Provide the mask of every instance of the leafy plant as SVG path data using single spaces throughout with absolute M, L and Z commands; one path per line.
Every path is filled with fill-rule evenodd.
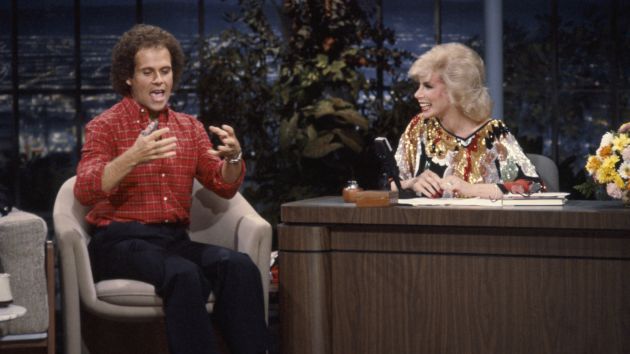
M 279 216 L 279 205 L 284 202 L 324 194 L 339 194 L 343 183 L 370 164 L 366 149 L 374 134 L 374 126 L 379 132 L 385 128 L 374 119 L 396 109 L 397 101 L 390 105 L 376 104 L 365 97 L 373 97 L 378 85 L 376 81 L 365 76 L 367 70 L 383 70 L 395 75 L 409 53 L 383 47 L 384 42 L 394 43 L 394 32 L 376 27 L 372 12 L 364 9 L 354 0 L 306 1 L 285 1 L 281 4 L 270 3 L 280 18 L 280 27 L 273 29 L 264 11 L 270 5 L 260 0 L 239 0 L 239 13 L 225 14 L 232 27 L 220 34 L 219 41 L 205 40 L 198 68 L 202 120 L 208 124 L 233 124 L 245 150 L 248 172 L 245 195 L 271 223 L 275 223 Z M 397 122 L 403 127 L 410 115 Z

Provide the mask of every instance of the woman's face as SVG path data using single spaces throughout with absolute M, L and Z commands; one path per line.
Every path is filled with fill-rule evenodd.
M 439 74 L 435 73 L 432 73 L 429 79 L 421 81 L 417 90 L 414 95 L 420 106 L 421 111 L 424 117 L 435 117 L 442 118 L 450 110 L 452 106 L 448 96 L 447 89 Z

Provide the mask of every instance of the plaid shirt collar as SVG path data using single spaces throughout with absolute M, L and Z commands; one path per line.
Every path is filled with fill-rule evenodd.
M 134 99 L 130 96 L 125 96 L 122 101 L 122 105 L 128 117 L 136 117 L 140 118 L 136 120 L 139 130 L 143 129 L 149 124 L 150 120 L 149 110 Z M 167 123 L 169 119 L 174 113 L 168 104 L 160 113 L 158 119 L 159 123 Z

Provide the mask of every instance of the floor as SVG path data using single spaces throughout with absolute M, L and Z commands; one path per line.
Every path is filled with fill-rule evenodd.
M 269 319 L 268 317 L 269 330 L 272 340 L 271 346 L 269 349 L 268 354 L 279 354 L 280 341 L 279 330 L 278 294 L 277 287 L 272 285 L 270 290 L 269 299 Z M 58 296 L 56 319 L 56 326 L 57 332 L 56 341 L 57 347 L 56 354 L 63 354 L 63 332 L 62 315 L 59 310 L 60 308 L 60 302 Z

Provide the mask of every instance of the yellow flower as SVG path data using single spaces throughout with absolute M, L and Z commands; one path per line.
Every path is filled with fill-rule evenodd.
M 603 162 L 600 168 L 597 172 L 596 178 L 599 183 L 609 183 L 614 182 L 616 176 L 618 176 L 615 166 L 619 160 L 619 156 L 614 155 L 607 158 Z
M 602 163 L 602 160 L 598 157 L 594 155 L 590 155 L 587 161 L 586 168 L 590 175 L 593 175 L 600 167 Z
M 620 151 L 630 144 L 630 137 L 626 134 L 617 134 L 613 139 L 613 150 L 616 151 Z
M 613 177 L 614 178 L 614 182 L 619 189 L 623 190 L 625 187 L 625 183 L 622 177 L 617 173 L 615 173 Z
M 605 158 L 612 155 L 612 146 L 610 145 L 604 145 L 606 146 L 601 146 L 597 151 L 597 155 L 603 158 Z

